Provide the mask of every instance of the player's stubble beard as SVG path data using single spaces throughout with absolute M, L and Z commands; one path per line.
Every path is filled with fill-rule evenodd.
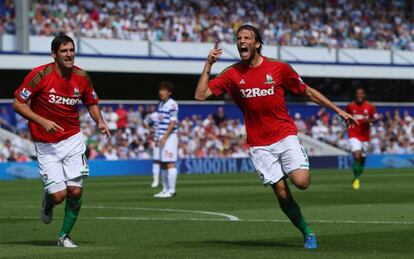
M 67 77 L 69 77 L 71 74 L 72 73 L 74 64 L 75 56 L 67 55 L 61 56 L 57 55 L 55 59 L 55 63 L 56 63 L 60 72 L 62 76 Z

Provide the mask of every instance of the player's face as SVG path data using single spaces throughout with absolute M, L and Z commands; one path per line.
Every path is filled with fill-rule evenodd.
M 58 62 L 61 67 L 67 68 L 69 69 L 73 68 L 74 64 L 75 54 L 75 49 L 74 45 L 70 42 L 69 42 L 65 44 L 61 44 L 57 52 L 52 53 L 53 56 L 56 62 Z
M 365 99 L 366 95 L 365 96 L 365 91 L 361 89 L 358 89 L 356 92 L 355 96 L 356 100 L 358 103 L 362 103 Z
M 249 30 L 241 30 L 237 35 L 237 47 L 239 52 L 240 58 L 244 61 L 252 60 L 258 54 L 256 49 L 260 47 L 260 43 L 256 42 L 255 37 L 253 32 Z
M 160 100 L 164 101 L 168 99 L 170 97 L 171 93 L 171 92 L 164 88 L 160 88 L 162 89 L 159 89 L 159 94 Z

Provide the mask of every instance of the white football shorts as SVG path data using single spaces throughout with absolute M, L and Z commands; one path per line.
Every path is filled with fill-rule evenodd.
M 64 190 L 68 186 L 82 187 L 83 178 L 89 175 L 89 169 L 87 160 L 85 156 L 86 147 L 83 134 L 81 132 L 57 143 L 51 143 L 35 142 L 36 151 L 40 175 L 44 185 L 44 189 L 49 193 L 53 193 Z
M 173 133 L 172 132 L 166 141 L 164 146 L 162 147 L 160 147 L 160 161 L 163 162 L 175 162 L 177 161 L 178 147 L 178 138 L 177 134 Z
M 367 141 L 360 141 L 359 139 L 355 138 L 351 138 L 349 139 L 349 143 L 351 150 L 351 152 L 360 151 L 361 151 L 363 157 L 365 157 L 367 155 L 369 148 L 369 142 Z
M 297 136 L 291 135 L 277 142 L 267 146 L 256 146 L 250 148 L 250 154 L 253 164 L 257 171 L 263 185 L 273 185 L 282 179 L 287 177 L 288 174 L 298 169 L 309 169 L 309 160 L 305 150 L 301 144 Z

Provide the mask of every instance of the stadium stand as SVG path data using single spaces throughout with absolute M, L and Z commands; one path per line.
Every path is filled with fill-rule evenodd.
M 136 40 L 192 42 L 211 42 L 217 40 L 230 43 L 234 41 L 234 32 L 242 23 L 251 23 L 263 29 L 265 44 L 278 44 L 282 46 L 326 46 L 334 48 L 362 48 L 414 50 L 414 23 L 410 17 L 413 10 L 412 2 L 400 0 L 360 1 L 335 0 L 325 1 L 272 1 L 258 0 L 254 2 L 246 1 L 211 1 L 195 0 L 159 1 L 155 0 L 143 1 L 122 0 L 120 1 L 108 0 L 72 1 L 65 0 L 47 1 L 36 0 L 31 2 L 30 20 L 32 34 L 49 36 L 64 33 L 70 36 L 79 36 L 93 38 L 108 38 Z M 0 4 L 0 33 L 15 34 L 13 1 L 2 0 Z
M 97 133 L 94 123 L 85 109 L 81 109 L 80 114 L 81 127 L 87 138 L 88 154 L 90 159 L 120 160 L 125 159 L 151 159 L 151 148 L 153 144 L 152 132 L 150 128 L 145 128 L 143 124 L 144 118 L 156 108 L 152 105 L 125 108 L 120 104 L 117 108 L 110 106 L 103 106 L 102 112 L 113 134 L 111 141 L 106 141 L 105 137 Z M 179 136 L 180 136 L 179 153 L 179 158 L 226 157 L 248 157 L 248 146 L 245 141 L 245 128 L 239 118 L 228 118 L 220 108 L 217 113 L 208 115 L 204 118 L 199 115 L 188 116 L 180 121 Z M 407 154 L 414 153 L 414 120 L 407 110 L 401 114 L 397 111 L 388 111 L 380 115 L 380 119 L 372 128 L 371 148 L 370 153 L 377 154 Z M 349 151 L 346 130 L 338 118 L 321 109 L 317 114 L 303 119 L 300 113 L 294 114 L 294 119 L 300 133 L 304 134 L 345 151 Z M 28 153 L 22 151 L 21 142 L 16 138 L 14 141 L 5 141 L 0 150 L 0 161 L 25 161 L 30 160 Z M 27 129 L 21 121 L 21 116 L 9 121 L 6 126 L 15 130 L 22 139 L 30 139 Z M 119 114 L 127 113 L 127 120 L 118 120 Z M 309 155 L 315 155 L 313 150 L 308 150 Z

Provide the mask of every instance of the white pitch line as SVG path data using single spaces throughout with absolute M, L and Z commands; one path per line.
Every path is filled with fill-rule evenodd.
M 131 210 L 152 211 L 173 212 L 192 214 L 200 214 L 218 216 L 223 217 L 230 221 L 239 221 L 240 219 L 236 216 L 229 214 L 222 213 L 218 212 L 205 211 L 193 210 L 173 209 L 169 208 L 157 208 L 135 207 L 129 207 L 109 206 L 84 206 L 81 208 L 86 209 L 98 209 L 119 210 Z M 34 208 L 38 208 L 37 206 L 29 205 L 25 205 L 23 206 L 19 206 L 17 207 Z M 8 207 L 6 206 L 0 206 L 1 207 Z
M 232 220 L 224 219 L 214 219 L 192 218 L 165 218 L 143 217 L 81 217 L 81 219 L 88 220 L 98 220 L 121 221 L 199 221 L 222 222 L 228 222 Z M 360 221 L 338 220 L 308 220 L 309 223 L 332 224 L 379 224 L 402 225 L 414 225 L 414 221 Z M 254 222 L 287 223 L 291 222 L 288 220 L 282 220 L 262 219 L 241 219 L 232 222 Z M 0 216 L 0 220 L 38 220 L 40 217 L 20 216 L 22 217 L 6 216 Z
M 172 212 L 187 213 L 194 214 L 198 214 L 211 215 L 224 217 L 228 219 L 230 221 L 239 221 L 240 219 L 236 216 L 229 214 L 222 213 L 218 212 L 205 211 L 193 210 L 173 209 L 167 208 L 150 208 L 130 207 L 124 207 L 98 206 L 86 206 L 83 208 L 96 209 L 104 209 L 125 210 L 134 210 L 153 211 Z

